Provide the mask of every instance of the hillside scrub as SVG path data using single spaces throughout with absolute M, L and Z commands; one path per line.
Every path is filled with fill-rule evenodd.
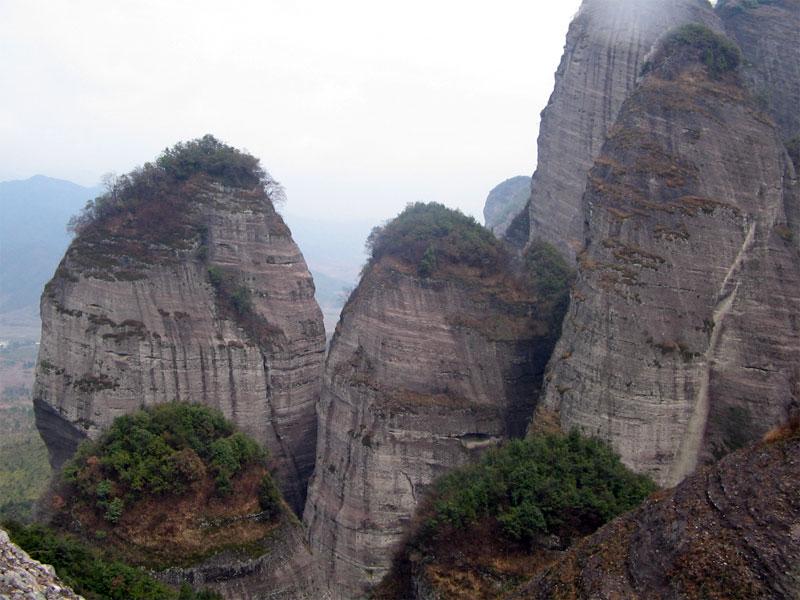
M 642 70 L 644 74 L 657 68 L 669 76 L 673 76 L 680 67 L 689 62 L 700 62 L 705 66 L 711 78 L 718 79 L 727 73 L 735 71 L 741 63 L 741 52 L 736 44 L 723 35 L 715 32 L 703 25 L 697 24 L 686 24 L 671 31 L 665 36 L 653 58 L 645 63 Z
M 64 476 L 79 499 L 94 505 L 112 524 L 119 520 L 125 505 L 152 495 L 179 495 L 189 492 L 195 484 L 205 479 L 207 474 L 212 477 L 218 494 L 223 495 L 231 491 L 231 480 L 247 466 L 265 463 L 266 455 L 256 442 L 235 429 L 218 411 L 199 405 L 172 403 L 149 408 L 117 418 L 106 433 L 97 442 L 85 442 L 64 469 Z
M 573 531 L 588 533 L 618 515 L 635 507 L 655 489 L 655 485 L 646 476 L 634 474 L 625 467 L 610 447 L 598 440 L 584 437 L 575 430 L 568 435 L 552 434 L 537 435 L 524 440 L 515 440 L 500 448 L 487 453 L 478 464 L 456 471 L 444 477 L 435 486 L 432 515 L 429 521 L 429 527 L 466 527 L 485 517 L 496 519 L 505 534 L 515 540 L 533 540 L 537 535 L 558 534 Z
M 106 183 L 107 192 L 93 200 L 88 201 L 82 212 L 71 219 L 68 228 L 75 233 L 83 233 L 92 226 L 107 221 L 125 212 L 132 216 L 146 217 L 149 225 L 159 227 L 159 219 L 168 216 L 164 206 L 187 209 L 186 198 L 177 192 L 181 185 L 199 174 L 226 186 L 247 189 L 262 187 L 273 200 L 283 199 L 281 188 L 261 166 L 257 158 L 221 142 L 211 135 L 206 135 L 201 138 L 179 143 L 170 148 L 165 149 L 155 162 L 149 162 L 127 174 L 117 177 L 110 177 Z M 156 205 L 144 209 L 155 200 Z
M 178 591 L 152 578 L 144 571 L 119 561 L 105 557 L 98 551 L 66 535 L 58 533 L 42 525 L 21 526 L 15 523 L 3 523 L 12 541 L 24 550 L 34 559 L 42 563 L 52 565 L 60 579 L 77 593 L 89 600 L 221 600 L 221 596 L 215 592 L 205 591 L 195 592 L 186 585 Z
M 438 203 L 422 203 L 418 202 L 407 206 L 399 215 L 382 227 L 374 228 L 367 241 L 367 250 L 371 257 L 369 265 L 387 256 L 400 260 L 416 269 L 418 276 L 425 278 L 434 277 L 442 273 L 446 266 L 467 266 L 489 272 L 503 267 L 508 262 L 508 257 L 500 242 L 473 218 Z

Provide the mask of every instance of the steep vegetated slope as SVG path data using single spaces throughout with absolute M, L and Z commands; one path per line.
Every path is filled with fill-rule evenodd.
M 339 321 L 326 363 L 320 404 L 317 464 L 304 516 L 312 549 L 319 558 L 333 592 L 342 598 L 358 597 L 383 577 L 417 504 L 432 481 L 448 469 L 473 461 L 476 453 L 508 437 L 522 435 L 533 409 L 546 363 L 559 330 L 570 272 L 553 248 L 541 245 L 533 250 L 526 265 L 514 265 L 500 242 L 472 219 L 437 204 L 415 204 L 370 237 L 371 258 Z
M 737 42 L 744 55 L 742 74 L 756 101 L 773 116 L 784 140 L 790 140 L 800 135 L 800 38 L 800 0 L 719 0 L 716 9 L 729 36 Z
M 525 209 L 530 195 L 530 177 L 524 176 L 518 176 L 506 180 L 492 189 L 486 200 L 483 213 L 485 225 L 498 237 L 502 238 L 515 218 Z
M 775 431 L 764 442 L 729 455 L 713 467 L 703 469 L 673 490 L 650 499 L 640 508 L 614 521 L 578 544 L 528 585 L 525 591 L 512 596 L 513 600 L 609 600 L 619 598 L 634 600 L 654 600 L 680 598 L 688 600 L 751 600 L 791 599 L 800 596 L 800 500 L 796 491 L 800 485 L 800 421 Z
M 718 21 L 707 0 L 585 0 L 568 31 L 564 54 L 556 75 L 554 91 L 542 115 L 538 144 L 538 165 L 533 177 L 529 219 L 531 239 L 542 239 L 557 246 L 570 260 L 583 248 L 585 215 L 582 202 L 588 172 L 599 153 L 623 103 L 635 86 L 641 67 L 656 41 L 670 28 L 686 23 L 697 22 L 718 28 Z
M 117 418 L 96 442 L 85 442 L 64 468 L 63 480 L 53 496 L 51 524 L 60 530 L 77 535 L 116 559 L 153 570 L 157 577 L 169 583 L 212 587 L 228 598 L 259 598 L 268 591 L 281 590 L 280 598 L 318 598 L 310 553 L 303 543 L 301 526 L 283 501 L 270 473 L 264 450 L 251 438 L 237 430 L 218 411 L 199 405 L 167 403 Z
M 97 199 L 73 224 L 77 235 L 42 296 L 42 338 L 33 396 L 39 427 L 55 467 L 62 465 L 85 436 L 95 437 L 118 416 L 148 405 L 177 400 L 201 403 L 217 408 L 268 449 L 276 462 L 278 481 L 288 501 L 298 511 L 302 510 L 307 480 L 313 470 L 317 403 L 325 340 L 321 313 L 314 299 L 314 285 L 301 254 L 270 198 L 280 191 L 254 158 L 207 136 L 166 150 L 157 160 L 119 179 L 107 194 Z
M 373 595 L 376 600 L 457 600 L 465 597 L 474 600 L 503 598 L 509 590 L 528 580 L 538 570 L 556 558 L 572 541 L 590 533 L 615 516 L 638 505 L 656 487 L 646 477 L 628 472 L 608 446 L 596 440 L 583 438 L 576 430 L 567 435 L 546 434 L 512 442 L 486 454 L 478 464 L 461 468 L 437 481 L 429 496 L 420 506 L 407 540 L 395 558 L 392 570 Z
M 575 426 L 612 442 L 628 466 L 653 475 L 660 484 L 676 484 L 699 465 L 744 445 L 797 410 L 800 391 L 800 269 L 797 176 L 773 121 L 754 101 L 738 76 L 739 51 L 730 41 L 701 26 L 686 26 L 671 32 L 646 67 L 646 76 L 623 108 L 591 172 L 584 200 L 588 215 L 588 245 L 579 258 L 579 276 L 552 365 L 538 421 L 555 412 L 566 430 Z

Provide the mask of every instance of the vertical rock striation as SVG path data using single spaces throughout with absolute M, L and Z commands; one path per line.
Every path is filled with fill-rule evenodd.
M 150 165 L 128 180 L 133 200 L 88 224 L 75 239 L 41 299 L 42 337 L 34 391 L 37 424 L 49 449 L 52 465 L 59 468 L 85 436 L 96 437 L 114 418 L 143 406 L 175 400 L 202 403 L 216 408 L 270 450 L 283 493 L 295 510 L 302 510 L 307 481 L 313 471 L 316 427 L 315 404 L 318 398 L 325 340 L 321 311 L 315 301 L 313 281 L 300 252 L 260 182 L 231 186 L 219 177 L 200 172 L 170 180 L 159 168 Z
M 319 412 L 317 464 L 304 515 L 312 548 L 337 598 L 359 598 L 385 575 L 415 509 L 433 480 L 450 468 L 472 461 L 478 452 L 509 436 L 522 435 L 532 411 L 547 358 L 554 342 L 547 321 L 551 311 L 534 312 L 535 294 L 489 259 L 481 268 L 482 257 L 471 249 L 467 252 L 478 266 L 447 261 L 432 236 L 420 238 L 415 234 L 408 239 L 421 239 L 427 257 L 436 248 L 436 268 L 424 277 L 414 262 L 392 253 L 381 255 L 376 252 L 342 314 L 326 362 Z M 488 245 L 488 252 L 499 253 L 499 243 L 473 220 L 469 230 Z M 417 205 L 397 218 L 396 222 L 437 209 Z M 468 239 L 470 235 L 465 229 L 449 239 Z M 441 231 L 447 227 L 438 221 L 428 231 Z M 394 230 L 390 223 L 385 236 Z
M 734 71 L 712 73 L 705 65 L 710 63 L 689 44 L 667 42 L 653 61 L 651 70 L 623 108 L 589 176 L 584 202 L 588 212 L 588 247 L 579 257 L 579 278 L 550 371 L 540 417 L 553 410 L 564 428 L 577 427 L 611 441 L 629 467 L 652 474 L 661 484 L 676 484 L 700 464 L 749 442 L 797 410 L 800 393 L 800 270 L 797 176 L 772 119 L 758 108 Z M 728 52 L 723 39 L 701 28 L 685 34 L 688 41 L 698 34 L 718 52 Z
M 582 199 L 588 172 L 599 153 L 623 103 L 633 89 L 646 56 L 658 39 L 671 27 L 695 21 L 717 28 L 717 19 L 706 0 L 585 0 L 569 28 L 564 54 L 555 76 L 555 87 L 547 106 L 543 111 L 538 142 L 538 166 L 533 177 L 530 205 L 530 238 L 544 240 L 554 245 L 572 260 L 584 245 L 584 214 Z
M 739 44 L 744 55 L 743 75 L 755 98 L 773 116 L 785 141 L 800 136 L 800 0 L 772 0 L 768 1 L 738 0 L 723 0 L 717 3 L 716 9 L 728 34 Z

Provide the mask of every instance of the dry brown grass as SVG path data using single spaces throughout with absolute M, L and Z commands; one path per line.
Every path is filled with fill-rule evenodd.
M 763 438 L 763 442 L 769 444 L 787 440 L 800 435 L 800 413 L 794 415 L 785 423 L 769 431 Z

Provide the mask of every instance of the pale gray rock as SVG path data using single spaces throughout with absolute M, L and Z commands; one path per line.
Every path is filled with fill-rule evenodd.
M 485 226 L 491 230 L 498 238 L 503 238 L 505 234 L 515 217 L 525 209 L 530 196 L 531 177 L 526 176 L 517 176 L 504 181 L 491 190 L 486 200 L 483 212 Z
M 800 0 L 771 0 L 767 2 L 750 0 L 724 0 L 717 3 L 716 9 L 729 36 L 737 42 L 744 54 L 743 75 L 756 100 L 775 118 L 784 141 L 800 135 Z
M 633 90 L 645 59 L 656 41 L 670 28 L 695 21 L 719 29 L 718 19 L 706 0 L 584 0 L 568 31 L 564 53 L 555 77 L 555 88 L 542 115 L 538 143 L 538 163 L 533 179 L 530 205 L 530 239 L 542 239 L 556 246 L 571 260 L 583 248 L 585 215 L 582 202 L 588 172 L 599 153 L 622 104 Z
M 208 181 L 191 190 L 205 239 L 171 240 L 175 248 L 147 248 L 144 259 L 113 245 L 112 241 L 77 237 L 41 298 L 42 336 L 33 395 L 39 429 L 48 447 L 52 465 L 58 469 L 84 437 L 96 438 L 116 417 L 146 406 L 175 400 L 202 403 L 217 409 L 270 450 L 283 495 L 296 511 L 302 510 L 307 483 L 314 466 L 316 418 L 315 407 L 319 394 L 325 338 L 321 312 L 314 298 L 314 284 L 302 255 L 270 201 L 249 189 L 227 188 Z M 209 278 L 208 266 L 234 273 L 238 282 L 249 290 L 253 309 L 260 319 L 260 341 L 220 306 Z
M 84 600 L 81 596 L 77 595 L 58 578 L 52 566 L 43 564 L 30 558 L 28 554 L 9 540 L 8 534 L 0 529 L 0 598 L 10 600 Z
M 800 226 L 797 176 L 772 119 L 763 112 L 734 74 L 711 80 L 699 63 L 691 63 L 671 75 L 659 69 L 648 75 L 626 104 L 590 174 L 584 199 L 588 218 L 588 247 L 579 257 L 579 275 L 561 339 L 553 355 L 538 422 L 557 414 L 563 429 L 577 427 L 611 442 L 628 466 L 651 475 L 662 485 L 673 485 L 705 463 L 760 436 L 800 407 Z
M 481 451 L 510 436 L 522 434 L 534 404 L 549 349 L 531 312 L 532 298 L 501 277 L 421 279 L 387 257 L 370 266 L 341 315 L 326 363 L 319 413 L 317 464 L 304 514 L 310 542 L 334 598 L 360 598 L 385 575 L 416 508 L 433 481 L 448 470 L 472 461 Z

